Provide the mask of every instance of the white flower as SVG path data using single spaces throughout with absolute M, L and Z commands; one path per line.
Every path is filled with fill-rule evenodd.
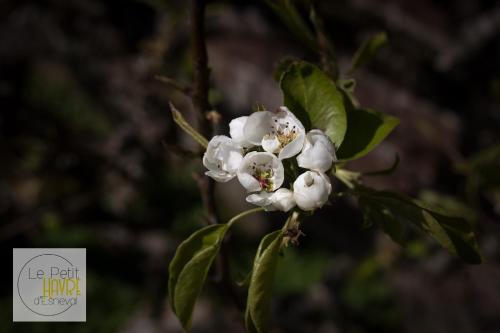
M 286 107 L 282 106 L 276 112 L 262 111 L 256 112 L 249 116 L 243 128 L 244 137 L 249 142 L 255 145 L 262 145 L 263 149 L 268 152 L 278 154 L 279 159 L 285 159 L 297 155 L 302 149 L 305 138 L 305 131 L 304 127 L 298 119 Z
M 298 176 L 293 185 L 293 193 L 297 206 L 306 211 L 310 211 L 323 206 L 327 201 L 332 189 L 329 179 L 323 173 L 314 171 L 308 171 Z
M 314 129 L 307 134 L 302 152 L 297 157 L 298 165 L 303 168 L 323 172 L 325 172 L 331 168 L 333 162 L 336 161 L 335 149 L 333 144 L 330 139 L 325 133 L 318 129 Z
M 293 192 L 288 189 L 281 188 L 276 191 L 271 193 L 267 192 L 261 192 L 256 194 L 252 194 L 247 197 L 246 201 L 253 204 L 264 207 L 266 211 L 278 210 L 286 212 L 293 208 L 296 204 L 293 196 Z
M 243 159 L 237 172 L 238 180 L 248 192 L 254 192 L 261 191 L 272 192 L 279 188 L 282 184 L 284 179 L 284 170 L 282 162 L 273 154 L 265 152 L 249 152 Z
M 243 149 L 227 136 L 219 135 L 212 138 L 209 143 L 206 151 L 203 157 L 203 164 L 209 171 L 204 173 L 219 182 L 226 182 L 234 178 L 243 158 Z
M 254 146 L 255 145 L 251 143 L 245 138 L 243 130 L 244 126 L 246 122 L 249 117 L 247 116 L 244 116 L 233 119 L 229 124 L 230 132 L 230 135 L 234 142 L 245 148 L 249 148 Z

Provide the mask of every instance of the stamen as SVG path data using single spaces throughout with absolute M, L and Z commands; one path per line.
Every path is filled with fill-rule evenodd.
M 269 191 L 273 190 L 273 185 L 272 178 L 274 174 L 274 172 L 271 168 L 265 167 L 267 166 L 263 163 L 259 165 L 263 167 L 264 168 L 256 168 L 253 174 L 253 177 L 258 181 L 260 186 L 262 190 Z

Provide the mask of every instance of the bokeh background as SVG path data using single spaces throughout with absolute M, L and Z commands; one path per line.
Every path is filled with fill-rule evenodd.
M 173 101 L 186 118 L 196 124 L 190 99 L 155 79 L 156 74 L 166 75 L 188 86 L 192 76 L 189 37 L 188 1 L 146 0 L 1 0 L 0 5 L 0 227 L 2 286 L 0 293 L 0 332 L 181 332 L 180 327 L 167 302 L 168 265 L 178 243 L 203 225 L 203 207 L 193 174 L 202 170 L 200 159 L 182 151 L 198 149 L 172 122 L 167 101 Z M 355 74 L 360 103 L 402 118 L 400 127 L 370 155 L 349 165 L 352 170 L 370 171 L 390 166 L 397 152 L 402 160 L 394 175 L 366 180 L 372 186 L 400 191 L 457 212 L 477 222 L 480 244 L 486 263 L 476 266 L 465 265 L 422 235 L 410 233 L 405 248 L 398 247 L 376 228 L 363 228 L 363 218 L 354 201 L 343 198 L 302 223 L 306 235 L 298 248 L 288 249 L 278 272 L 273 313 L 273 332 L 418 332 L 489 333 L 500 332 L 500 153 L 500 5 L 495 0 L 421 1 L 338 0 L 318 2 L 326 28 L 336 47 L 342 69 L 347 69 L 352 55 L 366 37 L 385 30 L 390 42 L 367 67 Z M 279 60 L 288 54 L 314 62 L 318 61 L 262 1 L 212 1 L 207 10 L 207 39 L 211 72 L 210 100 L 222 118 L 217 132 L 228 134 L 227 120 L 249 113 L 257 102 L 271 109 L 280 105 L 282 97 L 272 74 Z M 87 323 L 12 323 L 11 252 L 12 247 L 87 247 Z M 253 216 L 237 225 L 226 243 L 233 281 L 244 280 L 261 236 L 280 226 L 285 216 L 276 213 Z M 193 332 L 243 332 L 239 311 L 209 279 L 195 310 Z M 216 186 L 220 213 L 226 219 L 247 208 L 241 187 L 235 182 Z

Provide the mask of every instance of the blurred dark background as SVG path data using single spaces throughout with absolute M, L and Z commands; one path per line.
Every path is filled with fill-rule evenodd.
M 203 224 L 201 200 L 192 174 L 202 169 L 200 159 L 189 157 L 178 148 L 196 150 L 196 145 L 173 125 L 167 103 L 171 99 L 191 122 L 196 123 L 189 98 L 156 80 L 154 75 L 163 74 L 189 86 L 192 74 L 190 55 L 188 1 L 146 0 L 1 0 L 0 7 L 0 257 L 9 268 L 12 247 L 87 247 L 87 323 L 12 323 L 10 268 L 3 269 L 0 297 L 0 332 L 180 332 L 180 327 L 167 302 L 167 267 L 178 243 Z M 298 248 L 288 249 L 278 273 L 273 315 L 274 332 L 422 332 L 487 333 L 500 332 L 500 153 L 500 4 L 495 0 L 415 1 L 338 0 L 318 2 L 329 35 L 334 41 L 342 68 L 347 69 L 352 54 L 365 38 L 382 30 L 387 32 L 390 42 L 367 67 L 357 73 L 357 95 L 362 104 L 401 117 L 401 126 L 373 153 L 349 166 L 355 170 L 374 170 L 389 166 L 398 152 L 402 163 L 393 176 L 368 179 L 370 186 L 397 190 L 455 211 L 477 222 L 481 247 L 486 263 L 468 267 L 422 235 L 409 233 L 407 247 L 398 247 L 376 228 L 362 229 L 363 217 L 353 200 L 343 199 L 303 222 L 305 236 Z M 261 1 L 212 1 L 207 12 L 208 47 L 211 70 L 211 102 L 222 115 L 219 132 L 228 134 L 227 120 L 249 113 L 256 102 L 271 108 L 281 105 L 281 95 L 272 73 L 279 60 L 288 54 L 314 62 L 318 59 L 290 33 L 275 14 Z M 257 215 L 238 224 L 227 241 L 233 281 L 244 279 L 261 236 L 277 228 L 285 217 L 275 213 Z M 242 332 L 239 311 L 209 281 L 195 309 L 193 332 Z M 235 181 L 217 186 L 220 214 L 226 219 L 247 208 L 242 190 Z

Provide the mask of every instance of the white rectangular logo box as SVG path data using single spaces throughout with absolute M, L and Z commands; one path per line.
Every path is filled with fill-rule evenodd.
M 86 322 L 86 248 L 13 248 L 13 322 L 47 322 L 51 321 L 58 322 Z

